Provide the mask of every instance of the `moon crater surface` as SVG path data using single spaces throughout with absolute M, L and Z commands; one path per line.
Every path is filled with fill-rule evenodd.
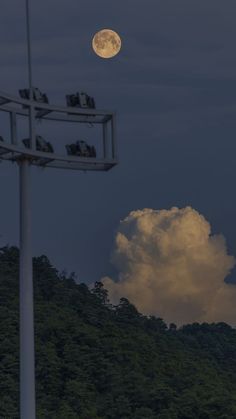
M 92 43 L 93 49 L 96 54 L 102 58 L 111 58 L 118 54 L 121 48 L 121 39 L 119 35 L 114 31 L 110 29 L 103 29 L 96 33 L 93 38 Z

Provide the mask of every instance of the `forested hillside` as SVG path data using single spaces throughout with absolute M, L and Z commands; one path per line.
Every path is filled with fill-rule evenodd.
M 109 305 L 106 292 L 99 282 L 91 292 L 85 284 L 76 284 L 72 275 L 59 274 L 46 257 L 42 256 L 34 259 L 36 342 L 37 405 L 37 419 L 129 419 L 218 419 L 236 419 L 236 331 L 224 323 L 187 325 L 177 330 L 174 324 L 167 327 L 163 320 L 153 317 L 148 318 L 140 314 L 124 297 L 116 307 Z M 9 419 L 19 418 L 19 384 L 18 293 L 18 249 L 14 247 L 5 247 L 0 250 L 0 322 L 1 326 L 0 363 L 0 418 Z

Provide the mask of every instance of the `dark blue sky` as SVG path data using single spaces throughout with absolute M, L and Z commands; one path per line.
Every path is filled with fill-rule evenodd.
M 42 171 L 33 167 L 33 199 L 34 255 L 45 253 L 58 268 L 77 272 L 79 280 L 91 282 L 110 272 L 109 260 L 115 232 L 120 220 L 131 211 L 148 207 L 158 209 L 190 205 L 204 215 L 210 223 L 214 233 L 222 232 L 226 238 L 230 253 L 236 254 L 235 194 L 236 160 L 236 58 L 235 49 L 236 27 L 236 0 L 204 0 L 199 1 L 179 0 L 128 0 L 120 2 L 87 0 L 83 2 L 76 0 L 31 0 L 34 84 L 47 93 L 51 103 L 65 104 L 65 94 L 83 89 L 96 98 L 97 107 L 115 109 L 118 115 L 119 166 L 106 173 L 86 173 L 52 170 Z M 17 95 L 18 89 L 27 86 L 24 0 L 3 0 L 1 7 L 0 24 L 1 50 L 0 58 L 1 90 Z M 18 244 L 18 168 L 2 162 L 0 179 L 1 195 L 0 244 Z M 123 46 L 121 53 L 112 60 L 101 60 L 91 51 L 91 39 L 95 32 L 105 27 L 116 30 L 122 38 Z M 39 128 L 50 141 L 66 142 L 71 140 L 72 132 L 51 125 Z M 4 130 L 4 121 L 0 121 Z

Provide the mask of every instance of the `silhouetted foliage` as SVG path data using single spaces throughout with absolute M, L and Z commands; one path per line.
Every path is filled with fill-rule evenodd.
M 74 274 L 58 273 L 45 255 L 34 259 L 35 316 L 36 328 L 37 419 L 155 419 L 236 419 L 236 331 L 225 323 L 185 325 L 178 330 L 174 323 L 168 327 L 161 318 L 143 316 L 126 298 L 122 298 L 116 307 L 109 304 L 107 292 L 100 282 L 95 283 L 94 289 L 90 291 L 85 284 L 77 284 Z M 0 333 L 1 337 L 0 354 L 0 418 L 19 419 L 19 366 L 18 277 L 19 255 L 18 249 L 14 247 L 5 247 L 0 250 Z
M 101 303 L 105 305 L 109 304 L 108 292 L 104 287 L 103 283 L 98 281 L 96 281 L 94 287 L 91 291 L 101 302 Z

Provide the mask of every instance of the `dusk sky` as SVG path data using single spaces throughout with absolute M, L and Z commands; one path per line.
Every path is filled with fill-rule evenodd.
M 82 90 L 95 97 L 97 108 L 116 110 L 118 119 L 118 139 L 119 165 L 105 173 L 73 172 L 49 169 L 43 171 L 33 167 L 32 189 L 34 255 L 46 254 L 59 270 L 75 271 L 80 281 L 89 283 L 106 276 L 115 276 L 115 270 L 110 261 L 116 233 L 120 223 L 130 212 L 147 208 L 157 210 L 191 207 L 208 221 L 214 234 L 224 234 L 229 255 L 236 255 L 236 195 L 235 191 L 236 165 L 236 60 L 235 48 L 236 28 L 236 0 L 161 0 L 129 0 L 117 2 L 88 0 L 84 2 L 76 0 L 31 0 L 33 72 L 34 85 L 48 94 L 50 103 L 65 105 L 65 95 Z M 1 52 L 0 56 L 1 80 L 0 90 L 17 96 L 19 88 L 27 87 L 27 68 L 25 18 L 25 2 L 20 0 L 2 0 L 0 21 Z M 9 163 L 1 163 L 1 192 L 0 244 L 18 244 L 18 169 Z M 116 57 L 108 60 L 97 57 L 90 46 L 95 31 L 109 27 L 120 34 L 123 48 Z M 76 136 L 65 127 L 51 126 L 43 134 L 50 142 L 71 142 Z

